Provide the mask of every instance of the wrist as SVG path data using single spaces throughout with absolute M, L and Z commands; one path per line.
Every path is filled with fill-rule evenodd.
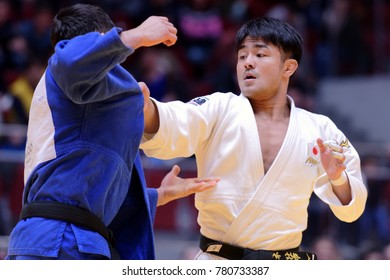
M 329 179 L 330 183 L 334 186 L 336 187 L 340 186 L 344 184 L 348 181 L 348 178 L 345 172 L 343 171 L 338 179 L 333 180 Z
M 136 33 L 131 30 L 125 30 L 120 33 L 120 37 L 124 45 L 125 45 L 128 47 L 133 49 L 134 50 L 138 49 L 142 44 L 141 39 Z
M 167 200 L 165 192 L 162 189 L 161 191 L 161 187 L 156 189 L 157 191 L 158 196 L 157 203 L 157 207 L 160 206 L 161 206 L 167 203 L 167 201 L 165 200 Z

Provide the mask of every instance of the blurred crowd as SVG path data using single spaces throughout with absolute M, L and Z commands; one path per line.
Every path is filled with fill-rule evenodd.
M 59 8 L 80 2 L 99 5 L 106 10 L 118 27 L 125 29 L 135 27 L 150 15 L 167 16 L 178 29 L 178 43 L 172 47 L 160 46 L 139 50 L 122 65 L 130 70 L 138 80 L 146 82 L 151 90 L 151 95 L 159 100 L 166 101 L 178 99 L 183 101 L 217 91 L 239 93 L 235 75 L 235 61 L 234 36 L 241 24 L 251 17 L 270 16 L 285 20 L 299 30 L 304 39 L 304 55 L 299 69 L 291 82 L 290 94 L 299 106 L 310 110 L 314 109 L 317 83 L 325 78 L 379 75 L 390 75 L 390 0 L 298 0 L 282 1 L 260 0 L 107 0 L 84 1 L 0 0 L 0 235 L 8 235 L 18 217 L 23 187 L 23 156 L 29 108 L 34 89 L 47 65 L 47 61 L 53 51 L 49 38 L 52 19 Z M 313 198 L 310 208 L 309 227 L 304 237 L 303 246 L 323 249 L 325 258 L 378 259 L 389 258 L 390 232 L 390 179 L 388 174 L 378 176 L 378 166 L 389 165 L 388 158 L 364 156 L 362 162 L 369 189 L 369 199 L 366 212 L 360 220 L 351 224 L 341 224 Z M 325 255 L 330 250 L 334 256 Z

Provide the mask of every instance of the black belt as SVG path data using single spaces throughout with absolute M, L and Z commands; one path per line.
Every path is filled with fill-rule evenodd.
M 42 201 L 37 202 L 33 202 L 26 205 L 22 208 L 20 215 L 20 220 L 29 218 L 34 217 L 39 217 L 51 219 L 62 220 L 98 233 L 106 239 L 109 245 L 112 259 L 120 259 L 118 252 L 114 248 L 114 237 L 112 231 L 105 226 L 100 219 L 93 214 L 89 211 L 85 209 L 67 204 L 56 202 Z
M 231 245 L 226 243 L 213 240 L 201 235 L 200 240 L 200 247 L 202 251 L 222 257 L 226 259 L 235 260 L 301 260 L 316 260 L 317 258 L 315 254 L 301 251 L 298 250 L 298 248 L 287 250 L 279 250 L 275 251 L 263 250 L 254 250 Z

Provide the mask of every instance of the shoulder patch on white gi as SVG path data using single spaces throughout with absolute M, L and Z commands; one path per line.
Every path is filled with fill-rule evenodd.
M 313 143 L 307 143 L 307 148 L 305 164 L 309 165 L 313 167 L 318 165 L 320 162 L 320 150 L 317 144 Z
M 203 104 L 207 101 L 210 100 L 206 97 L 199 97 L 195 98 L 189 101 L 188 103 L 191 104 L 198 106 Z
M 346 140 L 343 140 L 340 144 L 341 147 L 350 148 L 349 142 L 348 139 L 344 139 Z

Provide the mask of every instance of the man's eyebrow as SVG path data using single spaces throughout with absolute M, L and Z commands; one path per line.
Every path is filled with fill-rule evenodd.
M 241 44 L 239 48 L 237 49 L 239 50 L 249 47 L 249 45 L 251 45 L 255 48 L 261 49 L 266 48 L 268 49 L 269 48 L 267 44 L 261 43 L 256 43 L 254 44 Z

